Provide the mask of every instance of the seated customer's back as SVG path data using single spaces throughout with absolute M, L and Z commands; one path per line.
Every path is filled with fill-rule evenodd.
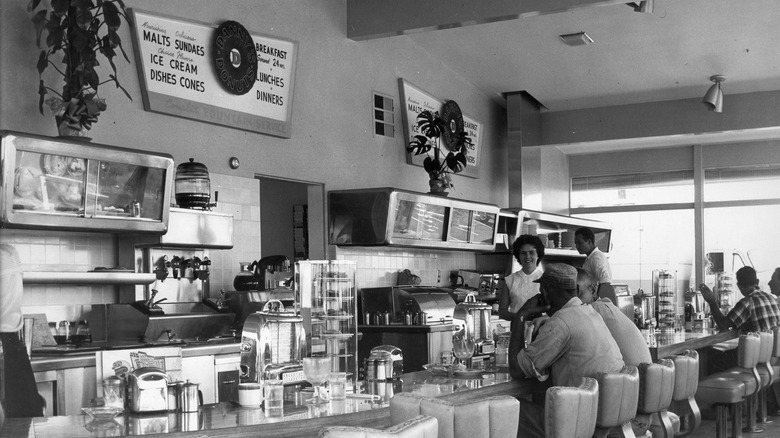
M 652 363 L 652 358 L 644 336 L 631 319 L 627 316 L 607 298 L 598 299 L 594 300 L 593 293 L 596 289 L 595 281 L 583 269 L 578 269 L 577 281 L 578 295 L 584 304 L 589 304 L 600 315 L 616 342 L 623 357 L 624 364 L 637 366 L 641 363 Z

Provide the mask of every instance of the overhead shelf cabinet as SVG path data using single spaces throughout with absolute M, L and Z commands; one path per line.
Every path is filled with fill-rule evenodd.
M 0 218 L 1 227 L 30 228 L 50 228 L 81 231 L 126 232 L 163 234 L 167 230 L 174 161 L 171 156 L 78 141 L 7 132 L 0 132 L 2 139 L 0 154 L 1 165 Z
M 329 216 L 329 244 L 344 246 L 374 246 L 378 245 L 410 247 L 420 247 L 456 250 L 492 251 L 495 245 L 499 211 L 499 206 L 406 191 L 392 188 L 374 188 L 370 189 L 335 191 L 328 192 Z

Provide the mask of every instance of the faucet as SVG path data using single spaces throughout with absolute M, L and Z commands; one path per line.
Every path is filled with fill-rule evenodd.
M 168 274 L 168 269 L 171 264 L 167 259 L 167 255 L 163 255 L 163 256 L 159 258 L 155 263 L 155 267 L 153 270 L 156 276 L 157 280 L 163 281 L 167 278 Z

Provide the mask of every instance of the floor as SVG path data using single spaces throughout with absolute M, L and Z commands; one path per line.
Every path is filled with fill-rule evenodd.
M 764 437 L 768 438 L 773 437 L 780 437 L 780 415 L 775 415 L 768 418 L 770 422 L 765 424 L 757 424 L 758 427 L 765 430 L 761 433 L 751 433 L 743 432 L 743 436 L 746 438 L 751 437 Z M 716 436 L 715 420 L 704 418 L 702 420 L 701 426 L 695 430 L 692 434 L 687 437 L 691 438 L 712 438 Z M 714 418 L 714 414 L 709 417 Z M 730 433 L 726 435 L 730 437 Z M 708 417 L 707 415 L 703 417 Z

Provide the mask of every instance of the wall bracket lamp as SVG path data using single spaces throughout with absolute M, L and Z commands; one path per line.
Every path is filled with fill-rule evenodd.
M 702 101 L 709 111 L 713 111 L 717 113 L 722 113 L 723 109 L 723 92 L 720 84 L 726 80 L 724 76 L 720 75 L 714 75 L 709 78 L 714 84 L 707 91 Z

